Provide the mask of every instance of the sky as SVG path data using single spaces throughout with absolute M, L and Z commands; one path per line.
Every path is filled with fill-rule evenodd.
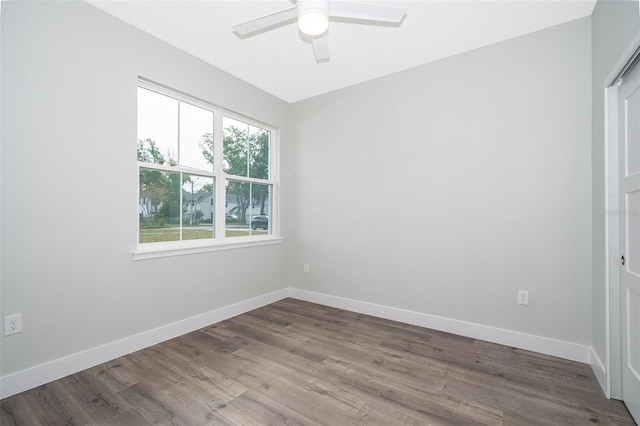
M 164 157 L 169 151 L 173 159 L 178 161 L 180 165 L 209 172 L 213 172 L 213 166 L 206 161 L 202 154 L 202 150 L 199 145 L 204 134 L 213 134 L 214 118 L 213 112 L 164 96 L 143 88 L 138 88 L 138 139 L 153 138 Z M 178 141 L 180 141 L 181 150 L 178 150 Z

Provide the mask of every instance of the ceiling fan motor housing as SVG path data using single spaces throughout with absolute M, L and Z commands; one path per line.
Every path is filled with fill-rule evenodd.
M 297 2 L 298 14 L 298 26 L 301 32 L 310 36 L 317 36 L 323 34 L 327 31 L 329 21 L 328 4 L 328 0 L 300 0 Z

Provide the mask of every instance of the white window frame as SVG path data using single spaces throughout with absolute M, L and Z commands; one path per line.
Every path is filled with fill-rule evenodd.
M 214 178 L 214 220 L 212 224 L 215 230 L 215 238 L 146 243 L 139 243 L 140 223 L 137 219 L 137 246 L 133 253 L 133 259 L 138 260 L 199 253 L 276 244 L 283 242 L 280 233 L 279 142 L 279 132 L 277 128 L 216 106 L 207 102 L 139 77 L 137 87 L 149 90 L 212 112 L 214 117 L 214 157 L 213 172 L 209 173 L 183 167 L 137 162 L 138 173 L 142 167 L 175 172 L 180 172 L 210 177 Z M 271 133 L 269 152 L 269 180 L 225 174 L 223 167 L 223 117 L 228 117 L 268 131 Z M 226 190 L 225 183 L 229 179 L 271 185 L 272 193 L 271 207 L 269 220 L 270 234 L 258 235 L 226 237 Z M 138 216 L 138 209 L 134 217 Z

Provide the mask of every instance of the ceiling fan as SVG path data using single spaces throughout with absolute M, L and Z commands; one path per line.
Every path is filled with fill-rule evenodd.
M 311 38 L 316 60 L 320 62 L 329 60 L 328 29 L 330 18 L 340 18 L 348 20 L 365 21 L 362 23 L 385 24 L 400 24 L 406 15 L 405 9 L 396 7 L 376 4 L 334 0 L 291 0 L 295 3 L 292 7 L 233 26 L 234 31 L 241 36 L 249 35 L 297 19 L 299 31 Z

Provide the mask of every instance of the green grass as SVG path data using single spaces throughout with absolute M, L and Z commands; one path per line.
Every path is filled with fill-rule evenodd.
M 140 229 L 139 242 L 144 243 L 174 241 L 178 241 L 180 237 L 179 228 L 146 228 Z M 182 234 L 182 239 L 185 240 L 204 239 L 213 237 L 211 228 L 194 228 L 184 227 Z M 252 231 L 247 228 L 245 229 L 239 229 L 226 229 L 225 236 L 230 237 L 256 235 L 266 235 L 268 232 L 264 230 L 258 230 Z

